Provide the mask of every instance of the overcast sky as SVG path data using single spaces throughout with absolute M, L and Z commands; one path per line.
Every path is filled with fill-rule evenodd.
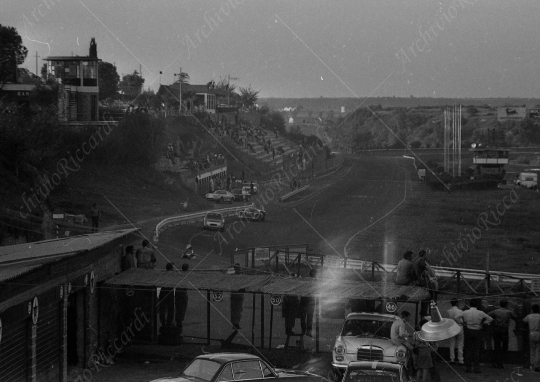
M 250 86 L 259 91 L 261 97 L 342 97 L 391 96 L 478 97 L 540 97 L 540 0 L 288 0 L 81 0 L 1 0 L 0 25 L 16 26 L 29 52 L 24 66 L 35 72 L 35 52 L 39 55 L 39 67 L 47 55 L 87 55 L 90 38 L 96 37 L 99 58 L 117 65 L 119 74 L 127 74 L 142 67 L 146 87 L 157 89 L 162 71 L 161 83 L 170 84 L 180 67 L 190 75 L 192 84 L 204 83 L 231 75 L 238 86 Z

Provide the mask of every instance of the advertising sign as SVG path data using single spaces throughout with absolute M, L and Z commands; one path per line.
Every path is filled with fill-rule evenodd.
M 540 109 L 530 109 L 529 113 L 529 117 L 533 119 L 540 119 Z
M 526 118 L 526 108 L 524 107 L 499 107 L 498 109 L 497 118 L 499 122 L 510 120 L 522 120 Z

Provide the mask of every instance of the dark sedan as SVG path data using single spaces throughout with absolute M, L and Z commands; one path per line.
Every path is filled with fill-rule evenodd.
M 321 382 L 324 378 L 308 372 L 282 370 L 273 368 L 265 361 L 254 355 L 242 353 L 217 353 L 213 354 L 206 354 L 196 357 L 184 370 L 178 377 L 166 377 L 154 380 L 151 382 L 209 382 L 240 381 L 251 381 L 270 378 L 273 379 L 277 378 L 281 381 L 314 382 Z

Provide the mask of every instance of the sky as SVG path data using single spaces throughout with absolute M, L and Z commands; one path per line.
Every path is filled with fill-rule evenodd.
M 540 81 L 536 81 L 540 67 L 540 1 L 534 0 L 281 0 L 1 0 L 0 25 L 15 26 L 29 51 L 24 67 L 36 72 L 36 51 L 40 68 L 46 56 L 87 55 L 91 36 L 96 38 L 99 59 L 116 64 L 120 75 L 142 70 L 146 88 L 158 89 L 159 83 L 170 84 L 180 69 L 189 74 L 191 84 L 200 84 L 230 76 L 234 84 L 259 90 L 260 97 L 402 97 L 522 97 L 527 98 L 540 97 Z

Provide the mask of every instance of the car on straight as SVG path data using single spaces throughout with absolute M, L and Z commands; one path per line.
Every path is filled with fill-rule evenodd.
M 213 212 L 208 212 L 203 219 L 203 228 L 206 229 L 216 229 L 222 231 L 224 230 L 225 222 L 225 220 L 221 213 Z
M 341 382 L 361 382 L 366 381 L 389 382 L 404 382 L 408 381 L 404 367 L 398 363 L 394 363 L 375 361 L 371 362 L 367 361 L 356 361 L 350 363 L 345 371 Z
M 230 192 L 234 195 L 234 200 L 237 201 L 247 201 L 251 199 L 251 194 L 246 190 L 238 188 L 234 189 Z
M 264 221 L 267 214 L 266 211 L 253 207 L 249 207 L 238 212 L 239 219 L 254 221 Z
M 205 196 L 206 199 L 212 201 L 219 203 L 227 202 L 231 204 L 234 200 L 234 195 L 231 193 L 225 190 L 216 190 L 216 191 L 208 193 Z
M 349 363 L 359 361 L 377 361 L 397 363 L 407 366 L 409 361 L 410 355 L 407 349 L 404 345 L 396 345 L 392 343 L 390 336 L 392 324 L 400 318 L 394 314 L 372 313 L 349 313 L 346 318 L 343 325 L 336 339 L 333 351 L 333 360 L 332 365 L 335 372 L 341 375 L 346 369 Z
M 260 381 L 266 379 L 285 381 L 310 382 L 322 382 L 323 377 L 307 372 L 295 370 L 276 369 L 257 356 L 251 354 L 241 353 L 215 353 L 213 354 L 204 354 L 197 357 L 177 376 L 169 376 L 151 381 L 152 382 L 203 382 L 242 381 Z

